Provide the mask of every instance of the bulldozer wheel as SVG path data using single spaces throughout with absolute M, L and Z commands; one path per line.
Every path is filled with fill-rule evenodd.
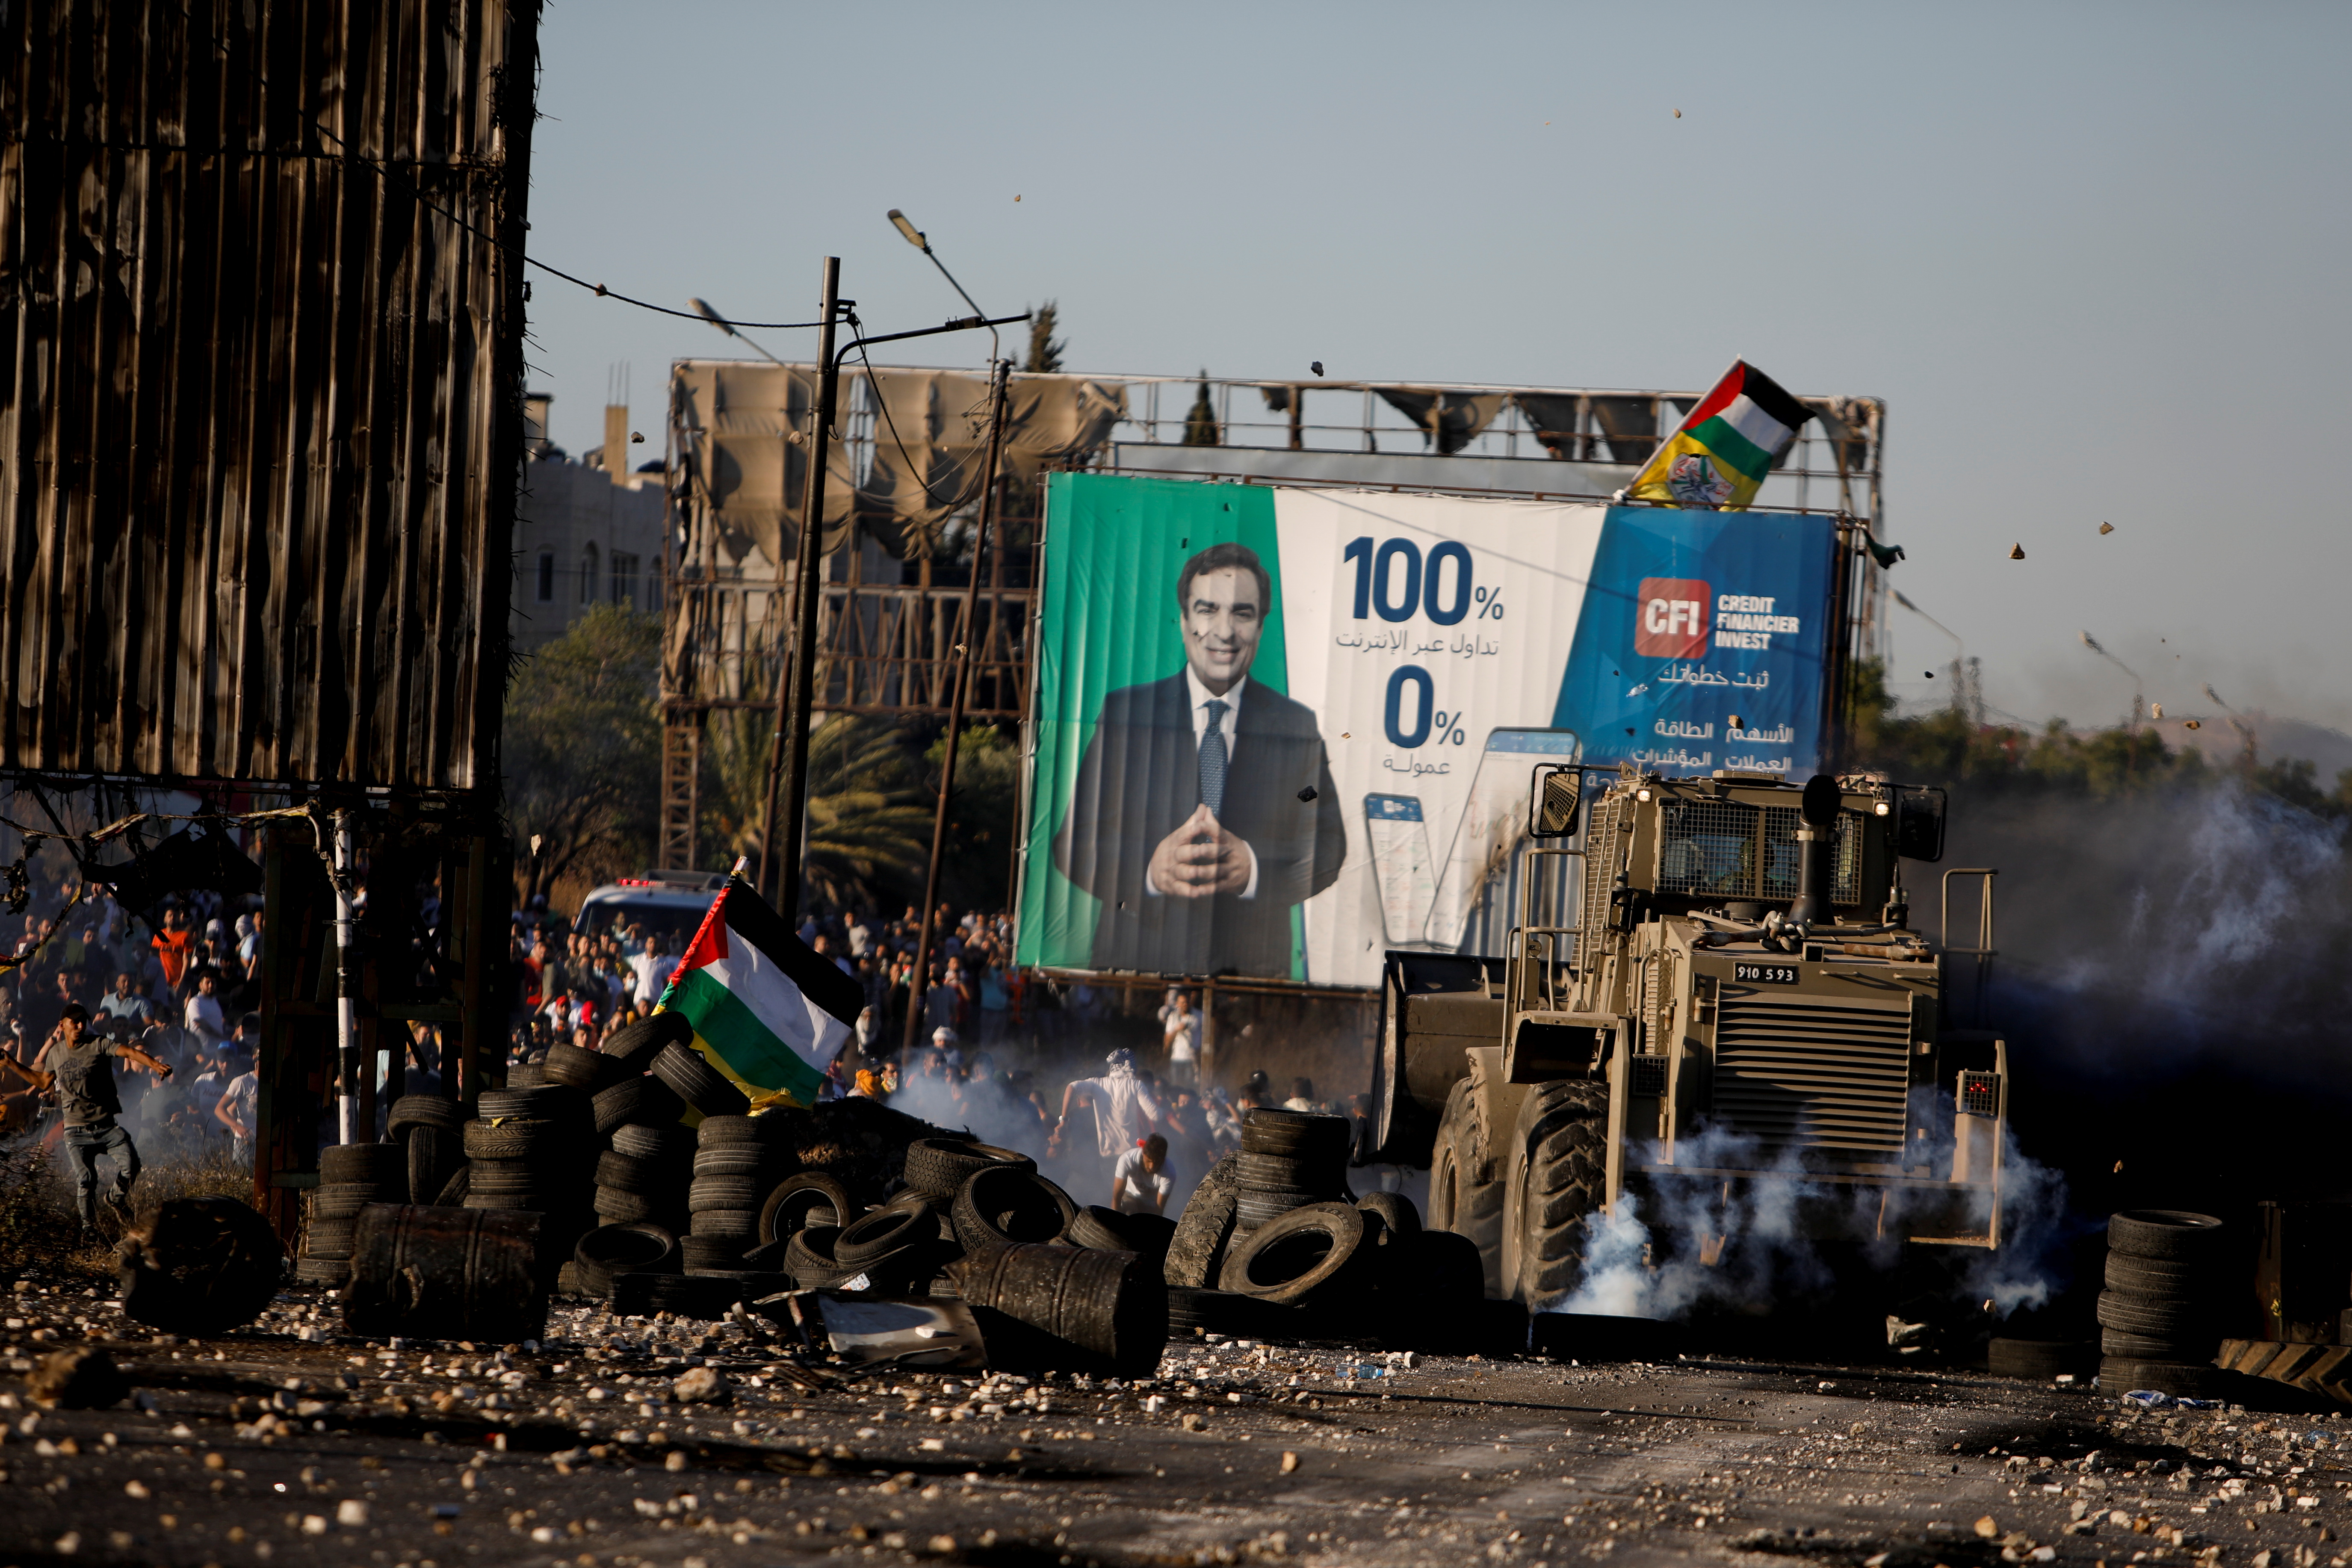
M 1500 1272 L 1504 1192 L 1473 1079 L 1464 1079 L 1452 1089 L 1435 1140 L 1430 1183 L 1427 1224 L 1431 1229 L 1447 1230 L 1465 1237 L 1477 1247 L 1484 1268 L 1486 1294 L 1497 1299 L 1506 1293 Z
M 1546 1307 L 1573 1289 L 1580 1278 L 1588 1217 L 1600 1209 L 1605 1198 L 1608 1085 L 1590 1080 L 1563 1080 L 1542 1085 L 1526 1096 L 1509 1145 L 1507 1244 L 1511 1292 L 1531 1310 Z

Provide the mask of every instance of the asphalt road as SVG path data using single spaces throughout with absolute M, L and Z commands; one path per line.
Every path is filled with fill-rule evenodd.
M 1965 1372 L 1711 1359 L 1588 1366 L 1529 1358 L 1391 1357 L 1337 1346 L 1172 1346 L 1156 1378 L 1135 1383 L 801 1371 L 750 1331 L 558 1310 L 537 1348 L 344 1340 L 318 1299 L 287 1296 L 248 1331 L 203 1343 L 156 1341 L 97 1296 L 26 1283 L 5 1301 L 0 1563 L 320 1564 L 450 1568 L 457 1564 L 717 1564 L 842 1559 L 1026 1564 L 1813 1562 L 1860 1565 L 2226 1562 L 2271 1568 L 2340 1563 L 2352 1463 L 2338 1420 L 2232 1412 L 2138 1411 L 2086 1387 L 2013 1382 Z M 105 1345 L 131 1378 L 137 1402 L 105 1410 L 35 1410 L 25 1392 L 34 1356 L 88 1342 Z M 724 1402 L 681 1401 L 677 1379 L 707 1366 Z

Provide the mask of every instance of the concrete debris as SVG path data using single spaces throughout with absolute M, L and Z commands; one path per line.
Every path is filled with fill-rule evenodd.
M 707 1365 L 691 1368 L 677 1379 L 672 1389 L 675 1399 L 687 1404 L 727 1404 L 732 1399 L 730 1386 L 724 1375 L 715 1369 Z

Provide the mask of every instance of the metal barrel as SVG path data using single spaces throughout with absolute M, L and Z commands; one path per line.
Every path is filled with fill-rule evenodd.
M 1025 1244 L 972 1253 L 959 1268 L 964 1300 L 1009 1323 L 983 1315 L 994 1357 L 1010 1325 L 1019 1325 L 1003 1350 L 1051 1370 L 1105 1370 L 1121 1375 L 1139 1375 L 1156 1367 L 1167 1340 L 1167 1296 L 1154 1270 L 1129 1252 L 1097 1251 L 1049 1244 Z
M 536 1266 L 542 1216 L 527 1211 L 375 1204 L 361 1210 L 356 1229 L 351 1279 L 342 1299 L 345 1331 L 362 1335 L 517 1342 L 543 1337 L 548 1302 L 541 1272 Z

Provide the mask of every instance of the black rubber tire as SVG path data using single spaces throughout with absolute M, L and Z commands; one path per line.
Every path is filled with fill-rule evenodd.
M 2116 1394 L 2140 1390 L 2151 1390 L 2179 1397 L 2221 1399 L 2233 1395 L 2231 1376 L 2210 1363 L 2184 1361 L 2144 1360 L 2109 1356 L 2101 1361 L 2099 1372 L 2100 1393 Z
M 877 1209 L 844 1226 L 835 1242 L 835 1258 L 845 1266 L 864 1267 L 916 1244 L 936 1242 L 938 1235 L 937 1213 L 927 1204 L 915 1207 Z
M 1457 1232 L 1431 1228 L 1381 1249 L 1370 1308 L 1383 1338 L 1397 1348 L 1456 1352 L 1475 1349 L 1486 1307 L 1485 1264 L 1475 1243 Z
M 1318 1162 L 1301 1157 L 1254 1152 L 1244 1148 L 1236 1154 L 1238 1182 L 1242 1187 L 1264 1190 L 1332 1190 L 1337 1184 L 1316 1180 L 1322 1172 Z
M 774 1142 L 784 1123 L 776 1118 L 747 1115 L 706 1115 L 695 1130 L 700 1149 L 708 1150 L 723 1145 L 767 1146 Z
M 1062 1238 L 1077 1247 L 1097 1250 L 1135 1251 L 1119 1226 L 1120 1215 L 1115 1211 L 1102 1205 L 1089 1205 L 1076 1210 Z
M 296 1259 L 294 1265 L 294 1279 L 297 1284 L 318 1287 L 341 1287 L 349 1281 L 351 1268 L 349 1258 L 326 1258 L 305 1256 Z
M 1034 1160 L 1016 1151 L 976 1142 L 929 1138 L 914 1140 L 908 1144 L 901 1178 L 906 1185 L 942 1205 L 950 1204 L 971 1176 L 983 1170 L 1001 1165 L 1034 1172 Z
M 462 1206 L 470 1190 L 471 1168 L 469 1164 L 459 1164 L 433 1201 L 434 1206 L 451 1207 Z
M 1344 1168 L 1350 1140 L 1351 1126 L 1348 1118 L 1294 1111 L 1268 1107 L 1254 1107 L 1244 1113 L 1240 1150 L 1244 1152 L 1302 1160 L 1313 1165 Z
M 2214 1271 L 2201 1263 L 2184 1263 L 2110 1251 L 2105 1257 L 2104 1281 L 2108 1289 L 2134 1295 L 2199 1299 L 2209 1294 Z
M 706 1116 L 741 1116 L 749 1111 L 750 1100 L 691 1046 L 672 1043 L 663 1046 L 651 1060 L 650 1071 L 690 1107 Z
M 486 1090 L 478 1100 L 477 1117 L 483 1121 L 503 1121 L 518 1119 L 562 1123 L 575 1117 L 593 1102 L 578 1090 L 566 1085 L 551 1083 L 524 1089 Z
M 534 1160 L 557 1157 L 572 1141 L 559 1123 L 542 1120 L 517 1119 L 494 1122 L 478 1120 L 462 1125 L 463 1150 L 469 1160 Z
M 329 1147 L 320 1151 L 319 1160 L 320 1184 L 361 1184 L 375 1189 L 404 1187 L 407 1177 L 405 1147 L 398 1143 L 366 1142 Z
M 1235 1193 L 1236 1232 L 1250 1233 L 1290 1212 L 1328 1199 L 1328 1194 L 1306 1190 L 1268 1190 L 1254 1188 L 1244 1184 L 1237 1187 Z
M 967 1250 L 1048 1242 L 1063 1235 L 1077 1207 L 1060 1187 L 1036 1172 L 996 1162 L 971 1175 L 954 1198 L 951 1213 L 957 1239 Z
M 690 1273 L 709 1269 L 732 1269 L 740 1268 L 743 1254 L 749 1249 L 743 1237 L 689 1234 L 677 1239 L 684 1270 Z
M 1175 1232 L 1176 1222 L 1161 1213 L 1120 1214 L 1117 1230 L 1127 1238 L 1129 1248 L 1157 1268 L 1163 1263 Z
M 739 1241 L 746 1247 L 757 1244 L 757 1216 L 755 1213 L 740 1210 L 720 1209 L 694 1212 L 689 1215 L 688 1234 L 717 1237 L 726 1237 Z
M 1146 1261 L 1131 1254 L 1048 1245 L 1023 1245 L 969 1254 L 955 1267 L 955 1279 L 988 1333 L 991 1366 L 1107 1373 L 1122 1378 L 1147 1375 L 1158 1367 L 1166 1341 L 1168 1298 L 1163 1285 Z
M 1356 1207 L 1381 1217 L 1390 1237 L 1395 1238 L 1419 1234 L 1423 1228 L 1421 1215 L 1411 1200 L 1401 1194 L 1375 1192 L 1358 1198 Z
M 824 1173 L 810 1172 L 794 1174 L 774 1187 L 761 1204 L 757 1234 L 763 1244 L 782 1240 L 812 1223 L 836 1229 L 855 1217 L 853 1203 L 842 1183 Z
M 593 1201 L 593 1210 L 601 1217 L 614 1224 L 659 1222 L 664 1216 L 661 1205 L 655 1198 L 606 1187 L 598 1187 Z
M 459 1137 L 457 1122 L 446 1127 L 419 1121 L 408 1128 L 407 1140 L 408 1168 L 407 1202 L 422 1205 L 432 1202 L 457 1162 Z
M 303 1253 L 311 1257 L 348 1258 L 352 1251 L 356 1222 L 350 1216 L 311 1220 L 303 1230 Z
M 1571 1079 L 1540 1084 L 1525 1096 L 1510 1141 L 1510 1166 L 1507 1173 L 1505 1265 L 1510 1273 L 1507 1293 L 1536 1310 L 1552 1304 L 1571 1292 L 1580 1279 L 1588 1219 L 1599 1210 L 1605 1195 L 1608 1085 L 1590 1080 Z
M 314 1222 L 325 1220 L 348 1220 L 355 1216 L 362 1207 L 381 1200 L 373 1187 L 359 1183 L 322 1184 L 313 1193 L 310 1206 L 310 1217 Z
M 2109 1252 L 2179 1262 L 2202 1262 L 2217 1258 L 2226 1243 L 2226 1226 L 2215 1216 L 2183 1211 L 2148 1209 L 2119 1212 L 2110 1215 L 2107 1236 Z
M 1991 1375 L 2046 1382 L 2062 1375 L 2084 1371 L 2096 1357 L 2096 1350 L 2086 1341 L 2047 1342 L 1995 1337 L 1990 1340 L 1988 1349 L 1988 1369 Z
M 856 1276 L 857 1269 L 844 1269 L 833 1255 L 833 1247 L 841 1231 L 839 1226 L 812 1226 L 794 1232 L 785 1246 L 786 1271 L 804 1289 L 827 1289 Z
M 1223 1259 L 1236 1226 L 1237 1160 L 1230 1154 L 1220 1161 L 1200 1183 L 1179 1216 L 1163 1264 L 1164 1276 L 1170 1288 L 1209 1289 L 1222 1268 Z
M 657 1163 L 667 1168 L 688 1170 L 696 1149 L 694 1135 L 689 1129 L 673 1123 L 656 1125 L 635 1122 L 615 1129 L 611 1139 L 613 1151 L 638 1159 Z M 645 1079 L 659 1088 L 657 1080 Z
M 644 1073 L 648 1068 L 654 1056 L 667 1044 L 688 1045 L 692 1037 L 691 1025 L 679 1014 L 664 1012 L 656 1014 L 613 1032 L 601 1043 L 600 1053 L 617 1061 L 625 1073 Z
M 609 1298 L 614 1275 L 631 1272 L 674 1272 L 681 1267 L 677 1238 L 664 1227 L 647 1224 L 618 1224 L 600 1226 L 584 1234 L 575 1245 L 572 1257 L 583 1287 L 592 1294 Z
M 515 1064 L 507 1069 L 503 1086 L 510 1090 L 543 1087 L 547 1083 L 542 1064 Z
M 714 1176 L 735 1176 L 756 1177 L 772 1173 L 778 1157 L 774 1152 L 759 1143 L 735 1143 L 704 1144 L 698 1148 L 690 1166 L 695 1177 Z
M 599 1155 L 594 1169 L 594 1180 L 599 1188 L 653 1197 L 675 1185 L 675 1170 L 656 1163 L 609 1151 Z
M 2177 1342 L 2189 1340 L 2210 1330 L 2218 1342 L 2217 1313 L 2213 1307 L 2202 1301 L 2175 1298 L 2130 1295 L 2105 1289 L 2099 1294 L 2095 1316 L 2102 1328 Z
M 685 1102 L 661 1080 L 643 1074 L 625 1079 L 598 1092 L 592 1100 L 592 1110 L 597 1132 L 609 1136 L 628 1124 L 676 1125 L 686 1111 Z M 690 1145 L 693 1135 L 681 1127 Z
M 1435 1139 L 1430 1179 L 1426 1227 L 1464 1236 L 1475 1245 L 1482 1259 L 1487 1296 L 1497 1297 L 1505 1293 L 1500 1275 L 1504 1189 L 1483 1124 L 1483 1117 L 1473 1078 L 1465 1078 L 1451 1089 Z
M 387 1116 L 387 1131 L 395 1140 L 416 1127 L 433 1127 L 454 1134 L 463 1119 L 461 1109 L 456 1102 L 436 1095 L 404 1095 L 393 1102 Z
M 1328 1290 L 1345 1289 L 1353 1280 L 1359 1258 L 1381 1222 L 1351 1205 L 1327 1202 L 1296 1209 L 1247 1236 L 1230 1250 L 1220 1276 L 1219 1289 L 1283 1304 L 1301 1304 Z
M 1167 1288 L 1169 1332 L 1171 1339 L 1192 1339 L 1197 1332 L 1247 1333 L 1259 1321 L 1258 1303 L 1252 1298 L 1233 1292 L 1172 1286 Z
M 689 1213 L 724 1210 L 743 1212 L 751 1215 L 753 1226 L 763 1194 L 758 1177 L 751 1175 L 697 1176 L 689 1184 L 687 1205 Z
M 614 1058 L 567 1043 L 559 1042 L 550 1047 L 544 1065 L 548 1082 L 570 1087 L 592 1095 L 606 1086 L 624 1070 Z
M 2147 1361 L 2159 1363 L 2208 1361 L 2218 1347 L 2218 1337 L 2195 1336 L 2186 1339 L 2142 1334 L 2102 1328 L 2099 1348 L 2103 1356 L 2126 1361 Z

